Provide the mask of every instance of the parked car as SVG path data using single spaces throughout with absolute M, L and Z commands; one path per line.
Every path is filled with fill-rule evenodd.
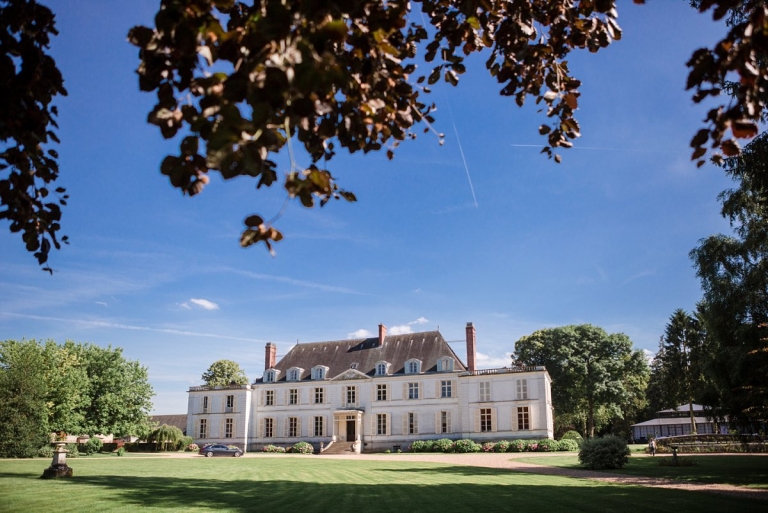
M 212 444 L 205 446 L 199 450 L 199 454 L 207 457 L 220 456 L 229 456 L 238 457 L 242 456 L 243 452 L 242 450 L 234 446 L 229 446 L 221 444 Z

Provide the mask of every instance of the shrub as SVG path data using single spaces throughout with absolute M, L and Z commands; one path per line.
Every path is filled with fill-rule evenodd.
M 73 444 L 67 444 L 64 448 L 68 451 L 67 456 L 69 458 L 75 458 L 79 457 L 80 453 L 77 444 L 71 443 Z
M 592 469 L 615 469 L 622 468 L 627 462 L 631 454 L 626 441 L 618 437 L 609 435 L 604 437 L 584 440 L 581 444 L 578 457 L 581 464 Z
M 510 442 L 508 441 L 500 441 L 496 443 L 494 448 L 494 452 L 501 453 L 506 452 L 509 450 Z
M 303 441 L 298 442 L 291 447 L 290 450 L 291 453 L 306 454 L 314 454 L 314 447 L 310 443 Z
M 126 449 L 125 447 L 121 447 L 117 449 L 116 454 L 118 457 L 122 457 L 126 453 Z
M 287 450 L 283 447 L 276 446 L 271 444 L 262 448 L 262 452 L 273 453 L 285 453 L 286 451 Z
M 91 437 L 86 443 L 81 445 L 82 451 L 84 455 L 89 456 L 96 453 L 100 451 L 103 445 L 102 440 L 96 437 Z
M 583 438 L 578 432 L 574 430 L 570 430 L 563 434 L 563 435 L 560 440 L 574 440 L 578 442 L 582 441 L 584 439 Z
M 558 451 L 579 451 L 579 442 L 573 439 L 560 439 L 559 444 Z
M 543 439 L 538 442 L 537 447 L 538 451 L 546 452 L 550 452 L 557 451 L 559 447 L 559 445 L 557 441 L 549 439 Z
M 190 450 L 189 446 L 194 444 L 194 440 L 193 437 L 187 436 L 183 436 L 183 437 L 178 443 L 177 450 L 181 451 L 184 450 Z
M 156 450 L 161 451 L 176 450 L 184 445 L 178 445 L 182 443 L 185 437 L 179 427 L 163 424 L 149 434 L 148 441 L 156 443 Z
M 481 451 L 481 446 L 473 441 L 468 439 L 463 439 L 455 442 L 454 445 L 454 451 L 457 453 L 472 453 Z
M 494 452 L 496 444 L 497 443 L 491 442 L 486 442 L 482 444 L 482 451 L 485 452 Z
M 191 452 L 195 452 L 199 451 L 199 446 L 195 443 L 191 443 L 187 446 L 186 450 Z
M 44 458 L 52 458 L 53 456 L 53 447 L 49 445 L 46 445 L 41 447 L 38 451 L 38 456 Z
M 527 446 L 527 442 L 524 440 L 512 440 L 508 448 L 508 452 L 522 452 L 526 450 Z
M 438 452 L 449 453 L 454 452 L 454 441 L 446 438 L 437 440 L 433 442 L 433 451 Z
M 410 452 L 432 452 L 433 448 L 433 441 L 423 440 L 417 440 L 412 442 L 409 449 Z
M 530 440 L 532 441 L 527 441 L 527 445 L 526 450 L 532 452 L 538 451 L 539 447 L 538 441 L 534 440 Z

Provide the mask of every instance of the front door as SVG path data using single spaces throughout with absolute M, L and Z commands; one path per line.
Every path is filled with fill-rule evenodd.
M 355 420 L 347 420 L 346 427 L 346 431 L 347 441 L 350 442 L 354 442 L 356 438 L 356 434 L 355 429 L 356 424 Z

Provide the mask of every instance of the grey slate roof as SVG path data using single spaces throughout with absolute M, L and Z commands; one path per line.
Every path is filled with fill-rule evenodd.
M 281 370 L 277 381 L 285 381 L 288 370 L 293 367 L 303 368 L 301 380 L 310 380 L 312 368 L 319 365 L 329 367 L 326 378 L 332 378 L 351 368 L 354 363 L 358 371 L 369 376 L 375 375 L 375 364 L 381 361 L 388 361 L 390 375 L 404 374 L 404 363 L 413 358 L 421 360 L 421 372 L 436 372 L 438 359 L 445 356 L 454 357 L 454 371 L 465 371 L 466 367 L 444 339 L 438 330 L 400 335 L 385 336 L 383 347 L 378 347 L 378 337 L 373 338 L 297 344 L 275 365 L 275 369 Z
M 187 424 L 187 414 L 177 414 L 175 415 L 158 415 L 150 416 L 150 421 L 155 422 L 159 425 L 166 424 L 170 426 L 177 426 L 180 430 L 186 434 Z

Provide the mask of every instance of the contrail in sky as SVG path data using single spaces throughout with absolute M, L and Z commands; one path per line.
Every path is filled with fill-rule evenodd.
M 468 181 L 473 198 L 475 208 L 478 208 L 478 205 L 470 174 L 463 149 L 460 139 L 458 131 L 452 114 L 452 110 L 447 96 L 444 92 L 444 96 L 449 113 L 457 140 L 460 152 L 465 169 Z

